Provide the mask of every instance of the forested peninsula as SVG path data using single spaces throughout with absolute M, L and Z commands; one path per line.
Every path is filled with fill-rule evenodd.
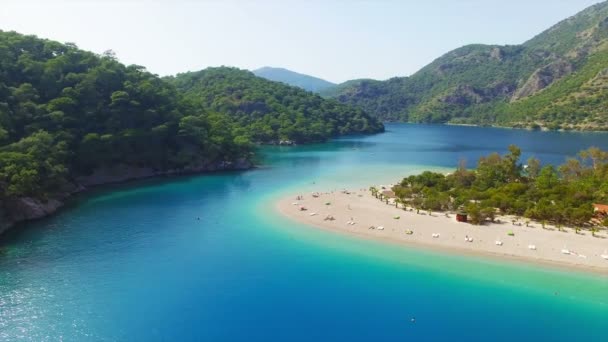
M 110 50 L 100 55 L 80 49 L 73 44 L 66 44 L 17 33 L 0 31 L 0 232 L 17 222 L 45 216 L 57 210 L 69 196 L 90 186 L 155 176 L 235 169 L 251 168 L 256 144 L 287 142 L 298 143 L 318 142 L 344 134 L 381 132 L 384 127 L 361 110 L 293 87 L 261 79 L 246 71 L 230 68 L 217 68 L 165 78 L 154 75 L 141 66 L 121 64 Z

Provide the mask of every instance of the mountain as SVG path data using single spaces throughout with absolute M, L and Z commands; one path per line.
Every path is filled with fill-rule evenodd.
M 521 45 L 502 46 L 496 45 L 468 45 L 447 53 L 409 77 L 396 77 L 386 81 L 360 80 L 346 83 L 323 92 L 344 103 L 360 106 L 370 113 L 384 120 L 419 122 L 494 125 L 521 127 L 603 130 L 608 129 L 608 114 L 604 109 L 608 104 L 608 1 L 590 7 L 570 18 L 564 20 Z
M 280 82 L 307 90 L 313 92 L 320 92 L 328 88 L 335 86 L 336 84 L 319 78 L 299 73 L 282 68 L 264 67 L 252 71 L 255 75 L 272 81 Z
M 166 79 L 172 84 L 197 108 L 202 111 L 227 113 L 237 125 L 250 134 L 252 141 L 261 142 L 287 140 L 299 143 L 322 141 L 335 136 L 358 133 L 373 133 L 383 131 L 384 127 L 378 120 L 370 117 L 362 110 L 330 99 L 326 99 L 296 87 L 258 77 L 249 71 L 226 67 L 210 68 L 197 72 L 184 73 Z

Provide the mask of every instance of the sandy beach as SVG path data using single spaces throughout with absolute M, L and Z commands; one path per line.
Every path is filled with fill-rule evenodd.
M 328 192 L 304 193 L 295 193 L 278 201 L 276 208 L 282 214 L 294 220 L 311 226 L 354 235 L 364 238 L 377 239 L 464 254 L 471 254 L 514 259 L 563 267 L 571 267 L 608 275 L 608 261 L 603 256 L 608 254 L 608 237 L 605 231 L 598 232 L 594 238 L 589 231 L 582 230 L 578 235 L 573 229 L 565 228 L 561 231 L 549 224 L 543 229 L 540 223 L 531 222 L 528 228 L 520 218 L 519 225 L 512 222 L 515 217 L 501 216 L 497 217 L 501 222 L 477 226 L 466 223 L 457 222 L 453 213 L 432 213 L 411 211 L 383 202 L 376 198 L 366 189 L 341 189 Z

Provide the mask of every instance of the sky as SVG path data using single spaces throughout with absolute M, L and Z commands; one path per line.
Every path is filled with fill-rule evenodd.
M 143 65 L 150 71 L 162 76 L 224 65 L 252 70 L 264 66 L 282 67 L 337 82 L 360 78 L 386 79 L 391 77 L 410 75 L 448 51 L 470 43 L 499 44 L 520 44 L 558 22 L 597 2 L 593 0 L 362 0 L 257 0 L 215 0 L 0 0 L 0 30 L 12 30 L 58 41 L 76 43 L 80 48 L 99 53 L 112 49 L 123 63 Z

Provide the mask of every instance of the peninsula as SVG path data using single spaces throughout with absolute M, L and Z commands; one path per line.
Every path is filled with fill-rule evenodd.
M 581 152 L 579 158 L 572 158 L 557 169 L 550 165 L 541 166 L 540 161 L 531 157 L 525 166 L 518 162 L 521 151 L 513 145 L 503 157 L 495 153 L 481 158 L 475 170 L 468 170 L 462 161 L 454 173 L 446 175 L 429 171 L 405 178 L 401 182 L 391 185 L 354 189 L 320 189 L 317 193 L 295 193 L 278 201 L 277 210 L 284 215 L 305 224 L 364 237 L 468 253 L 498 256 L 586 269 L 608 274 L 608 235 L 606 231 L 607 217 L 606 206 L 598 202 L 605 200 L 603 188 L 608 168 L 608 153 L 594 148 Z

